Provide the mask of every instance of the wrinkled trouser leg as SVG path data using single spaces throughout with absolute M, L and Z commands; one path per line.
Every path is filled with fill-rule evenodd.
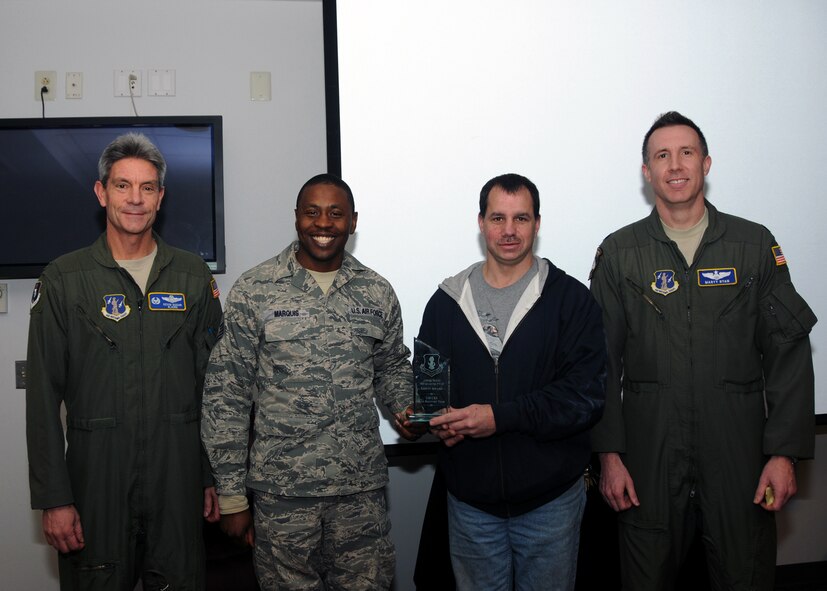
M 256 539 L 255 558 L 256 574 L 263 591 L 279 589 L 312 590 L 384 590 L 390 588 L 395 568 L 395 553 L 389 536 L 390 524 L 387 514 L 384 489 L 350 495 L 315 498 L 299 498 L 278 496 L 255 492 L 255 517 Z

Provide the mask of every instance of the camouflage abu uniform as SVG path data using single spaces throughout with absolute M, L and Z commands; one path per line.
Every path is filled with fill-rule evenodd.
M 324 294 L 308 271 L 295 260 L 296 242 L 283 252 L 242 275 L 229 294 L 226 309 L 226 332 L 211 355 L 203 401 L 202 437 L 213 467 L 219 495 L 244 495 L 247 487 L 266 496 L 325 498 L 380 490 L 388 482 L 387 469 L 373 396 L 395 413 L 408 406 L 413 388 L 408 349 L 403 342 L 401 314 L 397 298 L 388 282 L 347 253 L 328 293 Z M 255 403 L 254 434 L 248 471 L 246 467 L 251 404 Z M 387 548 L 392 566 L 393 548 Z

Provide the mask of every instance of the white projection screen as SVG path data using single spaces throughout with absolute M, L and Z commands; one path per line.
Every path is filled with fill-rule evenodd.
M 392 281 L 401 302 L 408 346 L 418 331 L 424 306 L 441 280 L 484 256 L 477 225 L 479 190 L 486 180 L 503 172 L 518 172 L 531 178 L 540 189 L 542 218 L 537 252 L 585 283 L 597 245 L 609 233 L 648 214 L 653 204 L 640 170 L 642 137 L 654 119 L 664 111 L 677 110 L 696 121 L 707 137 L 713 164 L 707 180 L 707 198 L 721 210 L 768 225 L 784 250 L 797 288 L 821 319 L 811 335 L 816 373 L 816 414 L 827 414 L 827 394 L 822 386 L 827 370 L 827 308 L 824 295 L 827 284 L 818 256 L 827 215 L 827 187 L 820 181 L 827 149 L 827 3 L 816 0 L 746 0 L 675 2 L 590 0 L 586 2 L 542 0 L 341 0 L 326 6 L 336 17 L 341 174 L 354 190 L 359 217 L 357 232 L 349 247 L 357 257 Z M 390 424 L 382 424 L 385 444 L 400 443 Z M 327 101 L 337 100 L 335 87 Z

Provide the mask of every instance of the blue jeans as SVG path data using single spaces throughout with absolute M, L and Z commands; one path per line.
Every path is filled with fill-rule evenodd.
M 449 538 L 452 564 L 458 591 L 528 591 L 532 590 L 553 591 L 569 591 L 574 590 L 580 526 L 585 504 L 585 486 L 582 479 L 578 479 L 570 489 L 554 500 L 534 510 L 516 517 L 500 518 L 479 510 L 458 500 L 448 492 Z

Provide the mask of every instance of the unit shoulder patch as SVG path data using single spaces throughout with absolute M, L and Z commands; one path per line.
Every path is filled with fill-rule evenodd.
M 35 284 L 33 290 L 31 298 L 30 310 L 36 306 L 40 300 L 42 291 L 42 281 L 38 280 Z
M 675 278 L 675 274 L 674 270 L 659 270 L 654 272 L 655 281 L 650 284 L 651 288 L 654 292 L 665 296 L 675 292 L 679 288 L 680 284 Z
M 588 278 L 589 281 L 591 281 L 598 267 L 601 258 L 603 254 L 602 248 L 598 247 L 596 252 L 590 272 Z
M 125 303 L 125 294 L 108 294 L 103 296 L 104 305 L 101 309 L 101 313 L 106 318 L 118 322 L 128 316 L 131 311 L 131 307 Z

